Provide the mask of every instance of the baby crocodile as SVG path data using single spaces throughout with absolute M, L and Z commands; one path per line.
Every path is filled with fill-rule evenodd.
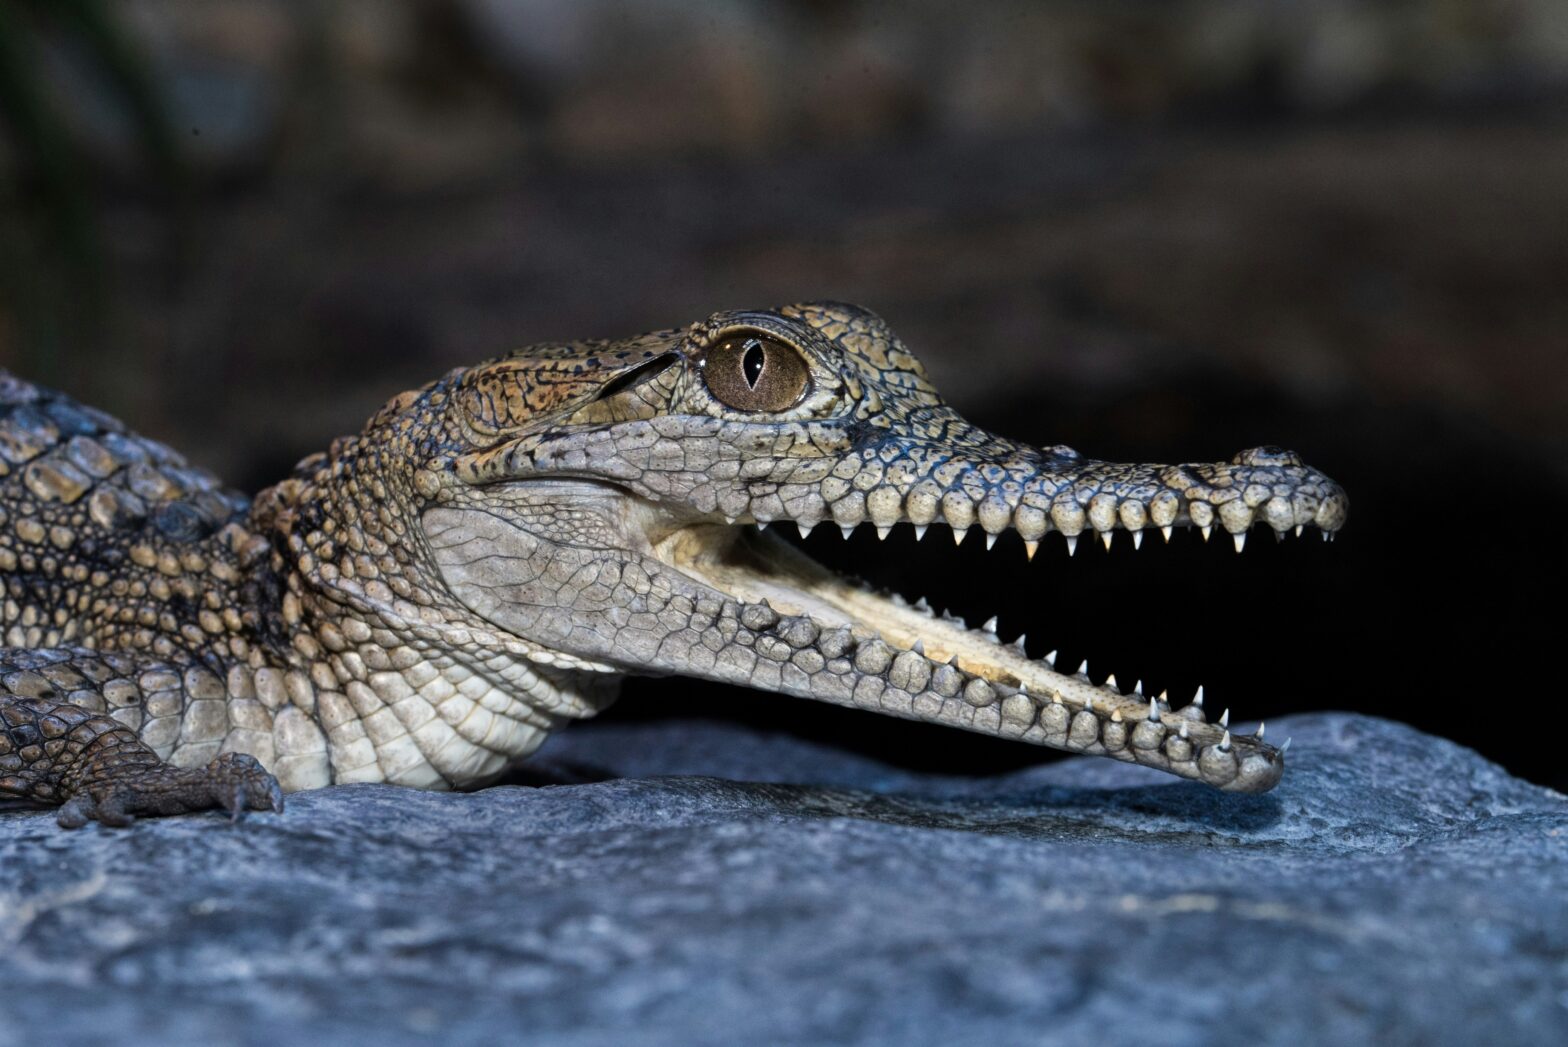
M 1240 545 L 1257 520 L 1280 533 L 1315 525 L 1327 538 L 1345 522 L 1343 490 L 1288 451 L 1258 447 L 1221 464 L 1114 464 L 1085 458 L 1067 446 L 1028 447 L 975 428 L 942 402 L 917 361 L 877 315 L 853 306 L 820 303 L 719 314 L 692 326 L 623 340 L 539 344 L 392 398 L 359 432 L 302 461 L 287 479 L 250 500 L 102 413 L 0 372 L 0 795 L 59 806 L 63 826 L 209 808 L 281 810 L 283 791 L 380 780 L 427 788 L 470 787 L 496 778 L 566 721 L 599 713 L 627 674 L 679 674 L 753 687 L 1143 764 L 1232 791 L 1262 792 L 1281 777 L 1283 750 L 1206 720 L 1200 697 L 1183 708 L 1031 657 L 994 633 L 834 575 L 767 527 L 895 528 L 946 525 L 960 542 L 977 526 L 985 543 L 1015 530 L 1031 556 L 1046 534 L 1111 536 L 1219 525 Z

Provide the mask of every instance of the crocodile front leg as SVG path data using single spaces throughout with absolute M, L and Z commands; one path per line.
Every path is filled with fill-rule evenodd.
M 37 693 L 20 693 L 15 686 L 0 681 L 0 794 L 36 803 L 61 805 L 58 820 L 63 827 L 76 828 L 91 820 L 117 826 L 129 824 L 137 816 L 170 815 L 217 808 L 228 810 L 236 819 L 246 809 L 282 811 L 282 791 L 274 778 L 250 755 L 231 752 L 218 755 L 202 768 L 179 768 L 165 762 L 124 723 L 86 707 L 102 695 L 73 693 L 79 704 L 48 688 L 30 688 Z M 18 655 L 33 659 L 53 652 L 26 652 L 0 648 L 0 664 L 12 662 Z

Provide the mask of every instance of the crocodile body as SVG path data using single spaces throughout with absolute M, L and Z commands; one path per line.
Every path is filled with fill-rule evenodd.
M 491 781 L 565 723 L 603 710 L 626 674 L 674 674 L 718 680 L 1145 764 L 1234 791 L 1263 791 L 1279 780 L 1283 752 L 1205 718 L 1200 700 L 1181 709 L 1033 659 L 994 635 L 837 577 L 768 530 L 768 525 L 951 529 L 955 537 L 1017 531 L 1031 554 L 1051 530 L 1067 537 L 1219 525 L 1239 543 L 1256 521 L 1283 533 L 1311 525 L 1330 535 L 1346 516 L 1344 492 L 1291 453 L 1264 447 L 1216 464 L 1165 466 L 1095 462 L 1066 447 L 1030 448 L 972 427 L 943 403 L 914 358 L 876 315 L 849 305 L 813 304 L 717 315 L 690 327 L 625 340 L 539 345 L 449 375 L 388 402 L 358 433 L 301 462 L 290 477 L 249 500 L 104 414 L 0 373 L 0 795 L 61 806 L 65 825 L 211 807 L 281 809 L 281 792 L 363 780 L 452 789 Z

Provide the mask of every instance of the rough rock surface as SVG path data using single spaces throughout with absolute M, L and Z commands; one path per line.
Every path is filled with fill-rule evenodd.
M 922 777 L 818 745 L 711 723 L 573 727 L 544 751 L 557 764 L 631 777 L 543 788 L 501 787 L 463 796 L 353 785 L 293 796 L 287 813 L 231 825 L 214 815 L 62 833 L 47 812 L 0 812 L 0 1043 L 506 1042 L 583 1044 L 826 1043 L 1549 1043 L 1568 1039 L 1568 801 L 1511 777 L 1465 749 L 1388 721 L 1320 714 L 1273 725 L 1296 738 L 1284 784 L 1267 797 L 1230 796 L 1103 760 L 1065 761 L 987 780 Z

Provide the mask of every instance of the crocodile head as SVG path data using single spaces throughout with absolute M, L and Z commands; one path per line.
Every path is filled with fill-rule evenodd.
M 1287 451 L 1258 447 L 1218 464 L 1115 464 L 1088 459 L 1066 446 L 1035 448 L 977 429 L 944 404 L 917 361 L 876 315 L 845 304 L 804 304 L 768 311 L 722 313 L 691 327 L 626 340 L 536 346 L 448 377 L 391 403 L 363 435 L 369 445 L 414 432 L 406 512 L 431 578 L 462 611 L 523 646 L 529 660 L 557 671 L 683 675 L 728 682 L 1152 766 L 1236 792 L 1268 790 L 1282 774 L 1283 751 L 1205 719 L 1200 699 L 1179 711 L 1160 699 L 1101 685 L 977 628 L 843 578 L 821 566 L 769 527 L 912 528 L 919 537 L 935 524 L 960 539 L 977 527 L 987 544 L 1011 529 L 1031 554 L 1050 531 L 1061 531 L 1070 546 L 1088 531 L 1109 541 L 1112 531 L 1221 526 L 1239 544 L 1257 521 L 1281 532 L 1314 526 L 1329 535 L 1344 523 L 1347 503 L 1341 488 Z

